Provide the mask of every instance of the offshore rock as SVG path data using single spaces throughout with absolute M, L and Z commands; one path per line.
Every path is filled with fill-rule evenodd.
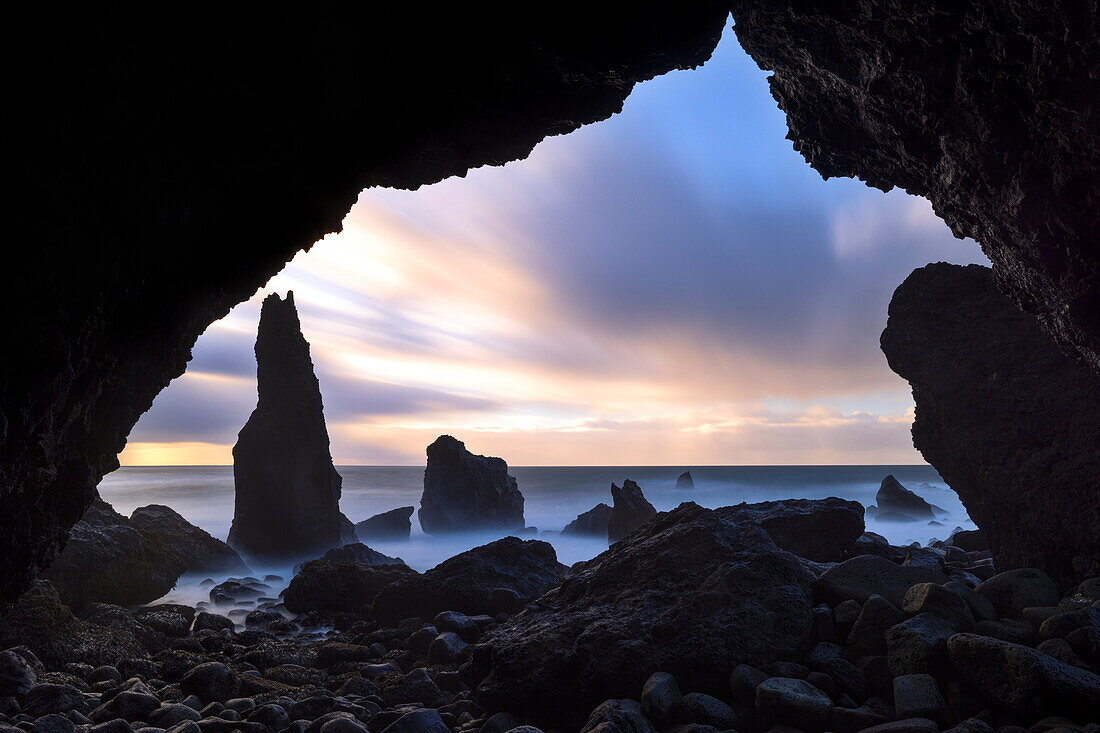
M 291 291 L 284 300 L 274 293 L 263 301 L 256 343 L 258 404 L 241 431 L 233 449 L 235 497 L 234 517 L 228 540 L 231 546 L 246 556 L 269 559 L 317 556 L 330 548 L 356 542 L 353 525 L 339 510 L 342 479 L 332 464 L 319 384 L 314 372 L 308 345 L 303 335 Z
M 722 518 L 731 521 L 752 523 L 767 531 L 778 546 L 799 556 L 817 562 L 839 562 L 864 532 L 864 509 L 858 502 L 829 497 L 824 499 L 793 499 L 761 502 L 752 504 L 744 503 L 715 510 Z
M 876 502 L 880 512 L 894 512 L 914 520 L 923 519 L 935 519 L 935 514 L 930 504 L 924 499 L 905 487 L 892 475 L 887 475 L 882 481 L 876 496 Z
M 187 573 L 218 573 L 246 575 L 251 572 L 241 559 L 237 552 L 227 544 L 215 538 L 200 528 L 191 524 L 171 508 L 161 505 L 148 505 L 134 510 L 129 520 L 141 530 L 154 534 L 175 551 L 183 560 Z
M 464 531 L 483 530 L 518 531 L 524 529 L 523 508 L 524 500 L 514 477 L 508 475 L 507 463 L 503 459 L 472 454 L 462 442 L 448 435 L 442 435 L 427 448 L 427 464 L 424 476 L 424 490 L 418 517 L 423 531 L 430 534 Z
M 761 667 L 776 659 L 797 659 L 810 645 L 813 577 L 794 555 L 778 548 L 766 532 L 752 525 L 723 520 L 718 513 L 686 502 L 620 541 L 594 559 L 577 565 L 560 585 L 486 636 L 474 651 L 471 669 L 479 701 L 491 709 L 504 709 L 561 728 L 580 727 L 591 709 L 604 700 L 635 697 L 651 673 L 662 671 L 673 675 L 683 688 L 726 699 L 731 670 L 742 662 Z
M 378 514 L 355 524 L 355 532 L 360 541 L 367 541 L 375 539 L 407 539 L 411 531 L 411 516 L 415 508 L 412 506 L 402 507 Z
M 149 602 L 166 594 L 185 571 L 185 563 L 171 546 L 154 533 L 143 531 L 98 497 L 73 529 L 66 546 L 43 577 L 52 582 L 64 604 L 78 610 L 90 603 L 99 602 L 130 606 Z
M 1041 329 L 1035 318 L 1022 313 L 996 289 L 991 270 L 976 265 L 960 266 L 939 263 L 916 269 L 894 293 L 881 343 L 891 368 L 911 383 L 917 410 L 912 430 L 915 446 L 958 495 L 988 542 L 999 570 L 1030 567 L 1042 569 L 1064 589 L 1100 572 L 1100 536 L 1096 520 L 1100 493 L 1100 378 L 1081 363 L 1063 354 Z
M 685 471 L 677 478 L 676 487 L 677 491 L 686 490 L 693 490 L 695 487 L 692 475 L 691 475 L 690 471 Z
M 608 528 L 613 508 L 604 503 L 600 503 L 590 510 L 579 515 L 562 530 L 561 535 L 591 536 L 607 538 L 608 534 Z
M 613 505 L 608 524 L 608 538 L 610 542 L 615 542 L 652 520 L 657 514 L 656 510 L 645 498 L 640 487 L 632 480 L 626 479 L 621 488 L 612 482 L 611 490 L 613 501 Z
M 469 615 L 494 614 L 515 609 L 498 607 L 499 590 L 506 590 L 522 604 L 535 599 L 559 583 L 565 569 L 557 560 L 553 546 L 545 542 L 507 537 L 456 555 L 424 573 L 403 576 L 381 590 L 373 601 L 372 616 L 383 624 L 396 624 L 402 619 L 411 617 L 432 618 L 442 611 L 455 611 Z

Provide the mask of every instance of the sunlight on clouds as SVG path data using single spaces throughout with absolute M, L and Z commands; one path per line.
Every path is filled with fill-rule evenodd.
M 120 464 L 124 466 L 215 465 L 226 465 L 232 463 L 232 445 L 223 445 L 201 442 L 167 442 L 163 443 L 129 442 L 119 457 Z

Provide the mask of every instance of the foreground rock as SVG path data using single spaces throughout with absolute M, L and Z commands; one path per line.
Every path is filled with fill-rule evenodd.
M 604 700 L 637 696 L 648 676 L 657 670 L 674 674 L 683 689 L 725 697 L 732 669 L 743 660 L 759 664 L 800 655 L 810 644 L 812 577 L 792 554 L 778 548 L 763 529 L 727 521 L 715 512 L 687 503 L 653 521 L 646 529 L 621 540 L 600 556 L 577 567 L 561 585 L 540 598 L 534 605 L 489 634 L 474 651 L 472 673 L 478 681 L 477 694 L 483 704 L 565 727 L 581 725 L 590 710 Z
M 374 599 L 371 616 L 382 623 L 395 624 L 402 619 L 412 617 L 431 618 L 443 611 L 452 610 L 471 615 L 518 611 L 523 604 L 540 596 L 558 584 L 565 569 L 557 560 L 553 546 L 545 542 L 507 537 L 456 555 L 424 573 L 404 576 L 383 588 Z
M 949 580 L 942 571 L 923 567 L 900 565 L 880 556 L 872 555 L 862 555 L 845 561 L 827 569 L 818 580 L 816 585 L 818 593 L 831 604 L 838 604 L 850 599 L 862 603 L 873 595 L 880 595 L 896 607 L 901 607 L 905 595 L 909 588 L 919 583 L 941 584 Z
M 234 449 L 235 510 L 228 544 L 248 557 L 275 559 L 316 556 L 328 549 L 357 541 L 352 524 L 339 510 L 342 480 L 332 464 L 320 390 L 310 357 L 309 346 L 303 336 L 292 292 L 284 300 L 274 293 L 263 301 L 256 343 L 258 404 L 240 433 Z
M 767 531 L 778 546 L 801 557 L 818 562 L 839 562 L 864 532 L 864 508 L 857 502 L 832 497 L 824 499 L 794 499 L 742 504 L 716 510 L 724 520 L 752 523 Z
M 379 539 L 407 539 L 411 531 L 411 516 L 414 510 L 412 506 L 402 507 L 378 514 L 355 524 L 355 531 L 358 538 L 363 541 Z
M 881 343 L 891 368 L 911 384 L 916 405 L 913 444 L 957 493 L 987 540 L 1000 569 L 1036 567 L 1048 572 L 1063 589 L 1100 572 L 1100 533 L 1097 529 L 1096 508 L 1100 501 L 1100 442 L 1100 377 L 1058 349 L 1034 318 L 1022 313 L 996 289 L 990 269 L 974 265 L 964 267 L 940 263 L 915 270 L 894 293 Z
M 130 520 L 136 527 L 149 533 L 153 533 L 176 552 L 184 562 L 185 572 L 191 573 L 228 574 L 247 574 L 251 572 L 234 549 L 226 543 L 215 538 L 200 528 L 191 524 L 171 508 L 161 505 L 149 505 L 133 510 Z
M 608 538 L 608 529 L 612 511 L 612 507 L 604 503 L 600 503 L 590 510 L 579 515 L 562 530 L 562 535 L 586 536 Z
M 503 459 L 472 454 L 463 443 L 448 435 L 442 435 L 427 448 L 427 464 L 424 477 L 424 490 L 418 517 L 423 530 L 430 534 L 476 530 L 518 531 L 524 529 L 523 508 L 524 500 L 513 477 L 508 474 L 507 464 Z
M 416 577 L 417 573 L 403 564 L 395 563 L 370 563 L 352 560 L 337 560 L 321 559 L 306 563 L 293 578 L 283 593 L 284 602 L 288 610 L 297 613 L 313 611 L 345 612 L 367 616 L 377 594 L 390 583 L 405 578 Z
M 63 603 L 77 610 L 93 602 L 111 603 L 126 606 L 150 602 L 170 591 L 185 570 L 184 560 L 157 534 L 143 531 L 113 509 L 107 502 L 97 498 L 74 527 L 65 548 L 43 576 L 54 585 Z
M 361 543 L 354 543 L 328 550 L 320 559 L 328 561 L 357 562 L 372 565 L 383 565 L 387 564 L 398 565 L 404 565 L 403 560 L 385 555 Z
M 887 475 L 882 481 L 876 496 L 876 502 L 879 513 L 877 518 L 883 520 L 887 518 L 885 514 L 894 514 L 900 518 L 913 521 L 922 520 L 933 520 L 936 516 L 932 506 L 924 499 L 905 487 L 892 475 Z
M 657 514 L 656 510 L 645 498 L 640 487 L 632 480 L 626 479 L 621 488 L 612 482 L 611 490 L 613 503 L 608 525 L 608 538 L 610 542 L 615 542 L 651 521 Z

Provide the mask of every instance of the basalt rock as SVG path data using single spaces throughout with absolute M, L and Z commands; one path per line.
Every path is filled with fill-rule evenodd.
M 162 596 L 172 589 L 185 570 L 184 562 L 171 546 L 154 533 L 143 531 L 117 512 L 105 501 L 97 499 L 73 528 L 67 544 L 44 577 L 54 584 L 63 603 L 78 610 L 87 604 L 95 602 L 110 603 L 126 606 L 146 603 Z
M 690 471 L 685 471 L 677 478 L 676 487 L 677 491 L 689 490 L 693 490 L 695 487 L 694 481 Z
M 416 572 L 402 564 L 371 564 L 353 561 L 324 559 L 307 562 L 299 573 L 295 575 L 283 593 L 284 601 L 288 609 L 296 613 L 312 611 L 338 611 L 365 615 L 378 593 L 389 584 L 403 578 L 419 576 Z
M 615 542 L 652 520 L 657 514 L 656 510 L 645 498 L 640 487 L 632 480 L 626 479 L 621 488 L 612 482 L 611 489 L 613 504 L 608 523 L 608 541 Z
M 839 562 L 864 532 L 864 509 L 858 502 L 829 497 L 824 499 L 794 499 L 741 504 L 716 510 L 722 518 L 731 521 L 752 523 L 767 531 L 778 546 L 799 556 L 817 562 Z
M 466 449 L 464 443 L 448 435 L 442 435 L 427 448 L 427 464 L 424 476 L 424 490 L 418 515 L 422 529 L 428 534 L 480 530 L 518 531 L 524 529 L 523 510 L 523 497 L 518 488 L 515 478 L 509 475 L 507 464 L 503 459 L 476 455 Z
M 930 504 L 924 499 L 905 487 L 892 475 L 887 475 L 882 481 L 876 496 L 876 502 L 880 513 L 877 518 L 883 519 L 881 512 L 891 512 L 899 514 L 914 520 L 924 519 L 928 520 L 935 519 L 935 514 Z
M 274 293 L 263 301 L 256 343 L 258 403 L 233 447 L 235 498 L 234 517 L 228 540 L 232 547 L 247 556 L 270 559 L 317 556 L 328 549 L 356 542 L 353 525 L 339 510 L 342 479 L 333 466 L 318 380 L 314 373 L 308 345 L 303 336 L 292 292 L 284 300 Z
M 563 535 L 590 536 L 607 538 L 608 534 L 608 529 L 612 508 L 604 503 L 600 503 L 588 511 L 581 514 L 574 520 L 564 527 L 561 533 Z
M 233 548 L 200 528 L 191 524 L 169 507 L 160 505 L 150 505 L 133 510 L 130 521 L 138 528 L 155 535 L 172 548 L 183 561 L 187 573 L 201 573 L 248 574 L 250 571 Z
M 412 506 L 402 507 L 378 514 L 355 524 L 355 531 L 358 538 L 363 541 L 368 541 L 374 539 L 407 539 L 411 531 L 411 523 L 410 518 L 414 510 Z
M 881 343 L 891 368 L 911 383 L 917 410 L 912 430 L 915 447 L 957 493 L 988 542 L 999 570 L 1030 567 L 1042 568 L 1064 588 L 1100 572 L 1100 544 L 1096 508 L 1100 501 L 1100 377 L 1076 360 L 1064 355 L 1041 329 L 1038 320 L 1021 312 L 995 288 L 991 270 L 974 265 L 964 267 L 939 263 L 915 270 L 895 292 Z
M 766 532 L 752 525 L 723 520 L 720 514 L 687 502 L 618 542 L 600 556 L 576 566 L 561 584 L 541 597 L 533 605 L 488 634 L 474 650 L 471 668 L 479 701 L 490 709 L 502 709 L 562 728 L 579 727 L 592 708 L 604 700 L 636 697 L 649 676 L 658 670 L 672 674 L 684 689 L 727 698 L 731 670 L 742 662 L 762 667 L 773 660 L 796 658 L 808 648 L 810 640 L 813 577 L 794 555 L 778 548 Z

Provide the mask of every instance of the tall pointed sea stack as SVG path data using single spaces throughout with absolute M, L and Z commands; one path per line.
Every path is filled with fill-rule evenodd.
M 352 524 L 339 510 L 342 479 L 333 466 L 318 380 L 314 373 L 308 345 L 302 334 L 291 291 L 284 300 L 274 293 L 266 298 L 262 307 L 255 350 L 257 359 L 258 405 L 241 431 L 234 449 L 235 512 L 228 544 L 246 556 L 271 559 L 316 556 L 328 549 L 356 541 Z

